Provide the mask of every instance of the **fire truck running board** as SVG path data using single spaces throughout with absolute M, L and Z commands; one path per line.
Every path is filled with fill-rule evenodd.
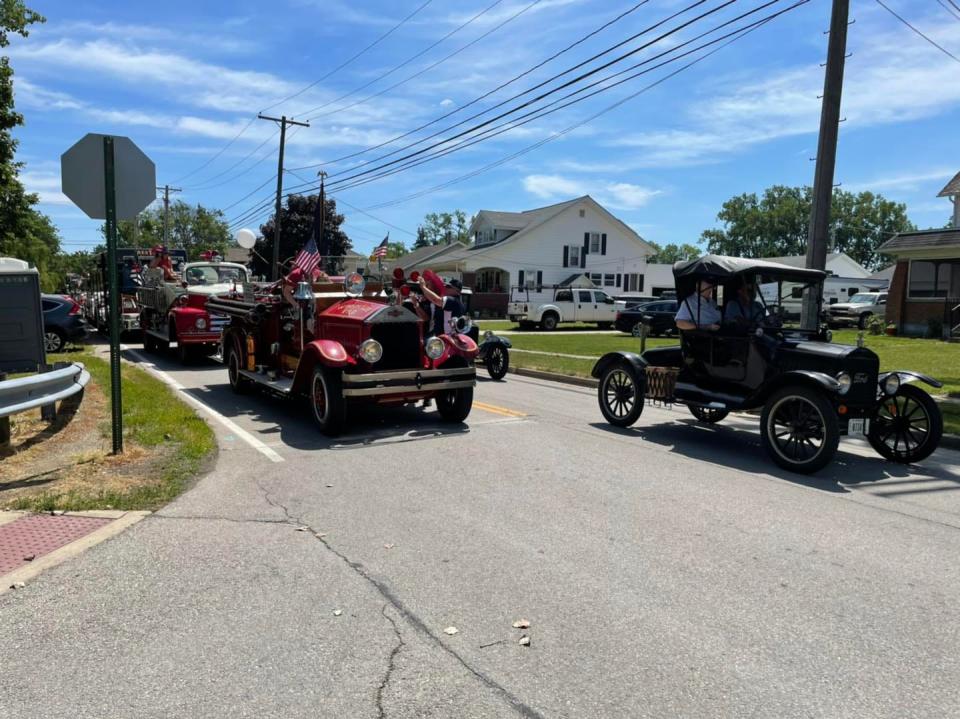
M 240 374 L 244 377 L 253 381 L 279 394 L 288 395 L 291 393 L 293 385 L 293 378 L 281 376 L 280 377 L 272 378 L 266 374 L 262 373 L 245 370 L 240 370 Z

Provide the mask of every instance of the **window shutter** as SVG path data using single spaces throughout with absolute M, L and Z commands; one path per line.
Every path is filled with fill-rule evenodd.
M 565 245 L 563 249 L 563 267 L 567 269 L 569 262 L 569 246 Z
M 607 247 L 607 236 L 605 232 L 601 236 L 601 255 L 606 255 Z
M 616 276 L 616 281 L 614 285 L 618 287 L 621 286 L 621 274 L 618 273 Z
M 584 241 L 580 259 L 580 267 L 585 269 L 586 263 L 586 257 L 589 251 L 590 236 L 590 232 L 584 232 Z
M 643 274 L 639 274 L 638 279 L 638 292 L 642 292 L 644 289 L 644 276 Z
M 542 289 L 542 271 L 537 271 L 536 279 L 538 290 L 538 291 Z
M 518 275 L 518 284 L 521 288 L 525 285 L 524 279 L 525 281 L 524 274 L 524 270 L 519 270 Z

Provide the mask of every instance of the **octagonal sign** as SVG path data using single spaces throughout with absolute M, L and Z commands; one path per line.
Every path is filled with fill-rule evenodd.
M 92 219 L 106 219 L 105 206 L 104 135 L 90 132 L 61 156 L 61 180 L 63 193 Z M 132 220 L 156 198 L 156 176 L 154 163 L 128 137 L 112 136 L 114 141 L 115 196 L 118 220 Z

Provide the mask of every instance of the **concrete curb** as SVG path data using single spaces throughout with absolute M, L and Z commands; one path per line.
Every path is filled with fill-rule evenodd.
M 516 367 L 511 366 L 508 372 L 520 375 L 555 382 L 583 387 L 596 388 L 599 384 L 597 380 L 592 378 L 585 378 L 570 376 L 549 372 Z M 956 435 L 944 433 L 939 446 L 960 451 L 960 435 Z
M 108 524 L 35 560 L 28 565 L 15 570 L 0 577 L 0 595 L 12 590 L 17 583 L 25 583 L 33 579 L 44 571 L 54 567 L 78 555 L 97 544 L 113 537 L 150 515 L 150 511 L 91 511 L 89 512 L 66 512 L 65 514 L 73 516 L 83 516 L 115 519 Z M 2 513 L 0 524 L 15 520 L 28 513 L 10 512 Z

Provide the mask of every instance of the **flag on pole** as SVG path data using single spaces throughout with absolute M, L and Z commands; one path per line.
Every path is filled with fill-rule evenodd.
M 315 239 L 312 236 L 300 251 L 299 251 L 294 260 L 294 266 L 300 268 L 308 279 L 319 265 L 321 258 Z
M 389 236 L 389 232 L 381 243 L 375 248 L 372 254 L 372 257 L 380 258 L 381 259 L 386 257 L 388 250 Z

